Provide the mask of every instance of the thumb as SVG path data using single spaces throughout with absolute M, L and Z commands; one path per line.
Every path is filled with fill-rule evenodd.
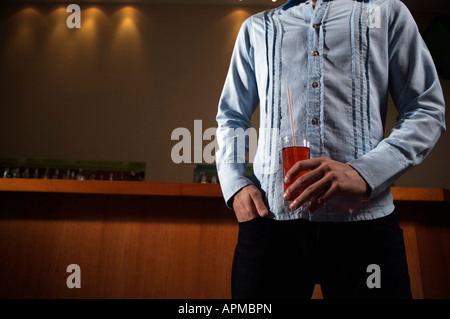
M 262 198 L 261 192 L 258 190 L 251 194 L 251 197 L 254 203 L 256 209 L 258 213 L 261 217 L 265 217 L 269 215 L 268 209 L 264 202 Z

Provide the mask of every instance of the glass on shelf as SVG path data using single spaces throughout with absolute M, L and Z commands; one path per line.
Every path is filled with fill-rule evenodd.
M 22 173 L 21 177 L 24 178 L 30 178 L 29 169 L 30 168 L 26 168 Z
M 194 168 L 194 175 L 193 182 L 196 183 L 218 183 L 217 170 L 215 165 L 196 165 Z
M 59 169 L 55 169 L 55 170 L 52 176 L 52 179 L 59 179 Z
M 14 168 L 16 169 L 13 169 L 11 174 L 11 178 L 20 178 L 20 172 L 19 168 Z
M 37 179 L 39 178 L 39 169 L 37 168 L 35 168 L 34 171 L 32 178 Z
M 5 168 L 3 174 L 3 178 L 9 178 L 11 177 L 10 172 L 10 168 L 6 167 L 8 168 Z
M 83 169 L 80 168 L 78 171 L 78 173 L 76 177 L 77 180 L 85 180 L 85 177 L 83 173 Z
M 49 179 L 49 169 L 50 168 L 46 167 L 44 173 L 42 177 L 42 179 Z
M 69 169 L 67 169 L 65 174 L 62 175 L 62 179 L 70 179 L 71 177 L 71 170 Z

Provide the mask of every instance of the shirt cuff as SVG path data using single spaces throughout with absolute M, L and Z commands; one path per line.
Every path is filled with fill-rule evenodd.
M 349 161 L 347 164 L 354 168 L 368 184 L 370 188 L 369 194 L 366 194 L 366 198 L 374 198 L 392 185 L 395 181 L 399 177 L 412 166 L 411 163 L 408 163 L 397 149 L 382 140 L 377 147 L 360 158 Z
M 239 170 L 235 168 L 233 164 L 221 164 L 218 170 L 218 176 L 224 199 L 228 208 L 233 209 L 233 203 L 234 195 L 244 187 L 253 184 L 251 180 L 240 173 Z

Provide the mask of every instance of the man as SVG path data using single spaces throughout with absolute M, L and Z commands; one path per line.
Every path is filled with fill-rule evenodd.
M 219 145 L 217 161 L 220 182 L 227 205 L 234 209 L 239 225 L 239 235 L 233 263 L 232 294 L 234 298 L 310 298 L 315 284 L 320 283 L 324 298 L 412 298 L 402 232 L 396 219 L 390 186 L 400 175 L 420 163 L 430 151 L 445 128 L 443 95 L 432 59 L 407 8 L 399 0 L 292 0 L 277 8 L 254 15 L 244 22 L 238 35 L 229 70 L 219 104 L 217 137 Z M 310 142 L 311 158 L 296 163 L 283 180 L 280 137 L 291 133 L 288 98 L 292 101 L 294 130 L 305 132 Z M 259 104 L 260 110 L 260 128 L 252 178 L 245 177 L 245 159 L 242 153 L 249 147 L 243 135 L 250 125 L 250 119 Z M 397 123 L 388 136 L 384 139 L 384 128 L 389 92 L 398 111 Z M 284 182 L 291 182 L 300 171 L 309 171 L 284 191 Z M 292 202 L 285 207 L 284 200 Z

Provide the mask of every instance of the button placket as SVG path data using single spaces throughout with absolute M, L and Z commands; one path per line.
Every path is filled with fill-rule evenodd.
M 322 57 L 322 50 L 321 36 L 322 30 L 322 21 L 326 10 L 326 6 L 321 6 L 316 4 L 316 8 L 311 11 L 311 19 L 307 21 L 309 25 L 308 36 L 308 45 L 307 49 L 308 55 L 308 82 L 306 83 L 307 95 L 308 100 L 305 120 L 307 128 L 307 131 L 311 141 L 311 146 L 312 156 L 316 156 L 322 153 L 323 147 L 323 143 L 321 121 L 321 101 L 322 87 L 323 83 L 321 79 L 322 73 L 321 69 Z
M 311 118 L 309 120 L 314 138 L 318 142 L 320 134 L 318 130 L 320 130 L 319 124 L 320 100 L 320 63 L 319 59 L 320 55 L 319 50 L 319 33 L 320 23 L 314 23 L 311 25 L 314 30 L 311 34 L 314 39 L 310 42 L 312 46 L 310 49 L 311 55 L 310 62 L 311 60 L 311 83 L 310 90 L 312 90 L 310 95 L 311 99 L 310 104 L 311 108 L 310 113 Z

